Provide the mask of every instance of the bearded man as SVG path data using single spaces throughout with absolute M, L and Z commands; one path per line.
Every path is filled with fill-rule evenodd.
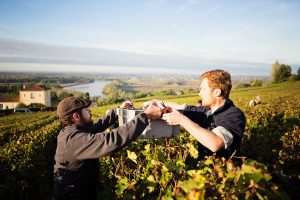
M 78 200 L 93 199 L 97 199 L 97 191 L 99 179 L 99 158 L 112 154 L 120 150 L 141 135 L 148 124 L 148 120 L 161 118 L 162 110 L 154 104 L 151 104 L 144 112 L 139 114 L 131 121 L 117 128 L 113 129 L 108 133 L 103 133 L 106 129 L 116 123 L 118 119 L 115 108 L 104 117 L 93 124 L 91 111 L 88 107 L 91 105 L 91 101 L 73 97 L 67 97 L 60 102 L 57 107 L 57 114 L 64 127 L 57 136 L 57 146 L 55 158 L 54 173 L 54 200 L 67 199 Z M 132 107 L 131 102 L 127 101 L 120 106 L 124 108 Z

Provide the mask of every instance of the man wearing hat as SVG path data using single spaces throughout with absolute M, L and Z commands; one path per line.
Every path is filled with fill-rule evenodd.
M 93 124 L 91 112 L 89 108 L 91 101 L 73 97 L 68 97 L 59 102 L 57 109 L 57 114 L 64 127 L 57 136 L 57 146 L 55 158 L 54 173 L 54 199 L 96 199 L 97 194 L 97 190 L 99 166 L 99 158 L 109 155 L 118 151 L 137 138 L 144 130 L 148 124 L 148 119 L 157 119 L 161 117 L 162 113 L 161 109 L 154 103 L 149 106 L 143 113 L 137 115 L 134 119 L 123 126 L 113 129 L 108 133 L 101 133 L 116 122 L 118 118 L 114 109 L 104 117 Z M 127 101 L 121 105 L 122 109 L 132 106 L 131 102 Z

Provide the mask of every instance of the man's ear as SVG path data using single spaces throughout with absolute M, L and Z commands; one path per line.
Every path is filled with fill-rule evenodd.
M 79 116 L 77 112 L 76 112 L 72 114 L 72 116 L 75 122 L 80 121 Z
M 221 93 L 222 93 L 221 89 L 217 89 L 219 88 L 215 89 L 214 90 L 214 94 L 216 97 L 220 97 Z

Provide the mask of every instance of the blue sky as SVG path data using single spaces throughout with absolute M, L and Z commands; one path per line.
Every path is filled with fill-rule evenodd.
M 269 75 L 272 63 L 277 59 L 282 63 L 291 65 L 294 71 L 300 66 L 300 1 L 266 0 L 239 1 L 187 0 L 124 0 L 99 1 L 36 0 L 1 0 L 0 7 L 0 71 L 31 71 L 56 71 L 130 73 L 166 73 L 199 74 L 206 70 L 216 68 L 224 68 L 233 74 L 256 75 Z

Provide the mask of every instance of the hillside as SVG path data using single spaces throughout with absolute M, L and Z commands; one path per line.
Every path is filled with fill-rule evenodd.
M 241 150 L 243 163 L 241 167 L 234 166 L 231 161 L 227 161 L 211 157 L 204 161 L 197 162 L 196 158 L 199 153 L 196 149 L 196 142 L 185 130 L 181 130 L 180 136 L 175 138 L 144 140 L 140 139 L 132 143 L 123 150 L 111 156 L 99 159 L 100 165 L 101 182 L 100 187 L 101 199 L 108 199 L 117 198 L 124 199 L 141 198 L 154 199 L 162 198 L 167 199 L 175 198 L 180 199 L 214 199 L 298 199 L 300 167 L 299 143 L 300 137 L 300 82 L 299 82 L 286 83 L 255 88 L 233 90 L 230 97 L 245 114 L 247 119 L 247 123 Z M 53 160 L 56 144 L 56 136 L 61 128 L 53 112 L 47 113 L 19 114 L 0 117 L 0 199 L 51 199 L 52 187 Z M 179 96 L 158 96 L 154 98 L 181 103 L 196 104 L 200 97 L 196 94 Z M 105 114 L 106 110 L 119 106 L 115 104 L 106 106 L 91 108 L 94 120 Z M 249 101 L 258 95 L 262 98 L 262 104 L 255 107 L 248 107 Z M 136 100 L 136 107 L 140 106 L 143 102 L 151 98 L 144 98 Z

